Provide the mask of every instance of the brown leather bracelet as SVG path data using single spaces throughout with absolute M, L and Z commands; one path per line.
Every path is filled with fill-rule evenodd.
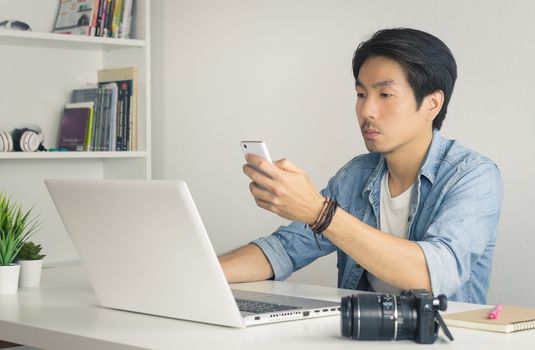
M 315 240 L 319 250 L 322 250 L 317 236 L 322 234 L 327 228 L 331 223 L 336 211 L 338 204 L 337 202 L 327 197 L 326 200 L 318 218 L 313 224 L 308 227 L 313 231 Z

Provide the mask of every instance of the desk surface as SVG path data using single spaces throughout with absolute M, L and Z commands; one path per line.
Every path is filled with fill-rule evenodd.
M 334 316 L 256 326 L 244 329 L 235 329 L 116 310 L 99 307 L 95 296 L 88 282 L 85 270 L 79 266 L 44 269 L 42 285 L 38 288 L 21 288 L 15 295 L 0 295 L 0 339 L 46 349 L 137 349 L 141 348 L 160 349 L 196 348 L 269 349 L 285 348 L 302 349 L 326 349 L 334 346 L 338 349 L 366 349 L 392 347 L 421 349 L 421 345 L 408 341 L 363 341 L 357 342 L 341 337 L 339 327 L 339 316 Z M 494 333 L 457 328 L 451 328 L 455 341 L 451 344 L 441 335 L 434 346 L 452 349 L 479 348 L 493 349 L 528 348 L 535 342 L 535 331 L 506 334 Z M 320 298 L 339 301 L 340 297 L 352 291 L 282 282 L 266 281 L 232 286 L 237 289 L 277 292 L 283 294 Z M 456 312 L 480 307 L 474 305 L 451 302 L 448 312 Z

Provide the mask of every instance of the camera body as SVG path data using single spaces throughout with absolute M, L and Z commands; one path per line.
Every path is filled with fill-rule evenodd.
M 438 322 L 435 321 L 435 317 L 436 309 L 433 304 L 436 298 L 433 297 L 432 293 L 424 289 L 414 289 L 407 292 L 403 292 L 400 294 L 400 298 L 414 298 L 414 303 L 418 317 L 417 318 L 417 326 L 414 339 L 417 343 L 427 344 L 434 343 L 438 334 Z M 445 304 L 444 311 L 446 308 Z
M 341 331 L 343 336 L 350 337 L 355 340 L 393 340 L 410 339 L 423 344 L 431 344 L 437 339 L 439 327 L 442 327 L 449 339 L 454 340 L 438 312 L 447 308 L 447 299 L 445 295 L 434 297 L 432 293 L 423 289 L 413 289 L 403 292 L 399 295 L 362 293 L 342 298 L 341 305 Z

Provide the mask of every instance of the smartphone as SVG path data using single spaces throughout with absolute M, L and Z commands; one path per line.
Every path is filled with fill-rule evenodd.
M 271 158 L 268 151 L 267 147 L 264 141 L 241 141 L 240 144 L 243 154 L 246 155 L 250 153 L 254 154 L 263 158 L 269 161 L 270 162 L 272 162 Z

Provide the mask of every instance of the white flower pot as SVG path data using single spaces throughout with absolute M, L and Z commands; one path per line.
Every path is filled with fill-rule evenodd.
M 20 260 L 17 262 L 20 266 L 20 270 L 19 287 L 36 287 L 40 285 L 42 267 L 43 263 L 43 259 L 38 260 Z
M 12 294 L 17 292 L 18 286 L 20 266 L 15 264 L 12 264 L 8 266 L 0 266 L 0 294 Z

